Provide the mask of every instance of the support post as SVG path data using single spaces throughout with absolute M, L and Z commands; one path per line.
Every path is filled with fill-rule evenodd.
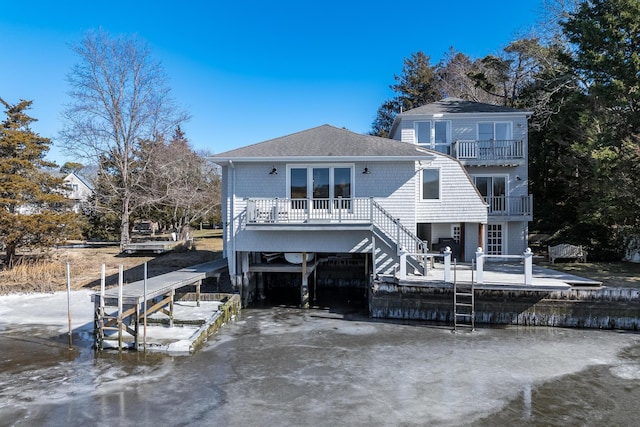
M 69 349 L 72 349 L 72 331 L 71 308 L 71 281 L 70 268 L 70 264 L 68 261 L 66 264 L 67 287 L 68 312 L 69 344 Z
M 309 308 L 309 290 L 308 286 L 307 265 L 307 253 L 302 251 L 302 273 L 301 296 L 301 308 Z
M 452 282 L 451 281 L 451 262 L 452 252 L 451 248 L 447 246 L 444 251 L 444 281 L 448 283 Z
M 100 295 L 99 308 L 99 329 L 97 339 L 96 347 L 99 351 L 103 350 L 104 336 L 104 326 L 105 308 L 104 297 L 105 299 L 106 277 L 106 268 L 105 264 L 102 264 L 101 269 Z
M 479 246 L 476 251 L 476 283 L 480 284 L 484 283 L 483 280 L 483 264 L 484 258 L 483 249 Z
M 123 326 L 123 321 L 122 317 L 123 309 L 122 304 L 123 282 L 123 266 L 122 263 L 119 267 L 118 292 L 118 316 L 117 320 L 118 334 L 118 348 L 120 353 L 122 351 L 123 343 L 123 336 L 122 332 Z
M 482 251 L 485 246 L 485 229 L 486 225 L 482 223 L 480 223 L 478 229 L 478 246 Z
M 172 327 L 174 326 L 174 306 L 175 288 L 170 291 L 169 311 L 170 313 L 169 326 Z
M 145 261 L 144 266 L 144 278 L 143 287 L 144 285 L 143 294 L 143 300 L 144 298 L 143 307 L 143 349 L 146 353 L 147 345 L 147 285 L 148 271 L 147 264 Z
M 530 248 L 527 248 L 523 255 L 524 257 L 524 269 L 525 285 L 530 286 L 532 285 L 533 278 L 532 271 L 532 264 L 533 254 Z
M 399 279 L 402 280 L 406 280 L 406 258 L 407 254 L 403 249 L 400 253 Z

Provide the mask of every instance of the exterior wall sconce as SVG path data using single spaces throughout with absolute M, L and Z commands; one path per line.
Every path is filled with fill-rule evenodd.
M 269 174 L 272 175 L 278 174 L 277 170 L 274 166 L 271 171 L 270 170 Z
M 369 174 L 372 172 L 367 168 L 369 167 L 365 167 L 362 173 L 365 174 Z
M 521 181 L 523 179 L 518 175 L 515 177 L 517 181 Z

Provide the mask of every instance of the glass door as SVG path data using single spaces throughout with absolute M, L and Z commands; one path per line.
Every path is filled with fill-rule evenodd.
M 502 176 L 476 176 L 474 179 L 476 187 L 485 200 L 489 205 L 489 213 L 501 213 L 506 212 L 506 177 Z

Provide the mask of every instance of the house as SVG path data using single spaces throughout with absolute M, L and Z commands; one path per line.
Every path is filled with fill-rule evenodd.
M 88 207 L 89 199 L 93 193 L 93 187 L 89 182 L 79 175 L 73 172 L 67 173 L 49 170 L 45 170 L 45 172 L 58 179 L 62 178 L 64 187 L 61 191 L 64 196 L 72 202 L 69 209 L 75 213 L 84 213 Z M 36 206 L 28 204 L 24 204 L 17 208 L 17 213 L 27 215 L 39 212 L 40 208 Z
M 211 159 L 222 167 L 222 201 L 224 250 L 232 283 L 242 289 L 245 302 L 256 294 L 262 295 L 264 274 L 295 272 L 301 276 L 301 300 L 304 302 L 308 276 L 324 263 L 352 263 L 360 266 L 364 280 L 369 282 L 371 277 L 392 276 L 400 267 L 400 254 L 404 252 L 410 269 L 418 270 L 420 257 L 432 245 L 423 241 L 425 236 L 454 236 L 458 238 L 460 259 L 471 260 L 488 221 L 488 206 L 460 161 L 447 154 L 419 144 L 360 134 L 328 125 L 318 127 L 215 155 Z
M 66 187 L 65 196 L 69 199 L 73 201 L 72 210 L 75 213 L 84 213 L 89 202 L 89 199 L 93 193 L 93 186 L 81 176 L 73 172 L 72 172 L 63 177 L 63 181 Z
M 391 138 L 441 152 L 458 160 L 466 169 L 476 187 L 488 205 L 488 221 L 481 231 L 483 243 L 479 245 L 487 255 L 521 255 L 528 246 L 528 224 L 532 219 L 532 197 L 528 191 L 528 119 L 533 113 L 503 106 L 472 102 L 454 98 L 447 98 L 436 102 L 403 112 L 395 118 L 390 134 Z M 434 220 L 432 215 L 417 217 L 417 231 L 420 238 L 436 245 L 441 238 L 459 240 L 460 225 L 453 219 L 448 221 Z

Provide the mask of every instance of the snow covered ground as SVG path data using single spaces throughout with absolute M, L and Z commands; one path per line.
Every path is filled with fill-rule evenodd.
M 94 304 L 91 300 L 92 291 L 84 290 L 80 291 L 72 291 L 69 295 L 65 292 L 47 293 L 17 294 L 0 296 L 0 331 L 10 328 L 36 326 L 42 326 L 49 327 L 53 332 L 61 335 L 69 333 L 69 310 L 71 317 L 71 322 L 74 340 L 79 339 L 78 345 L 91 345 L 93 341 Z M 171 328 L 165 325 L 154 324 L 147 327 L 147 341 L 149 348 L 155 351 L 180 352 L 189 352 L 191 343 L 199 335 L 200 325 L 177 325 Z M 201 320 L 205 322 L 210 321 L 217 312 L 220 302 L 202 301 L 199 308 L 195 302 L 176 301 L 174 305 L 174 318 L 180 320 Z

